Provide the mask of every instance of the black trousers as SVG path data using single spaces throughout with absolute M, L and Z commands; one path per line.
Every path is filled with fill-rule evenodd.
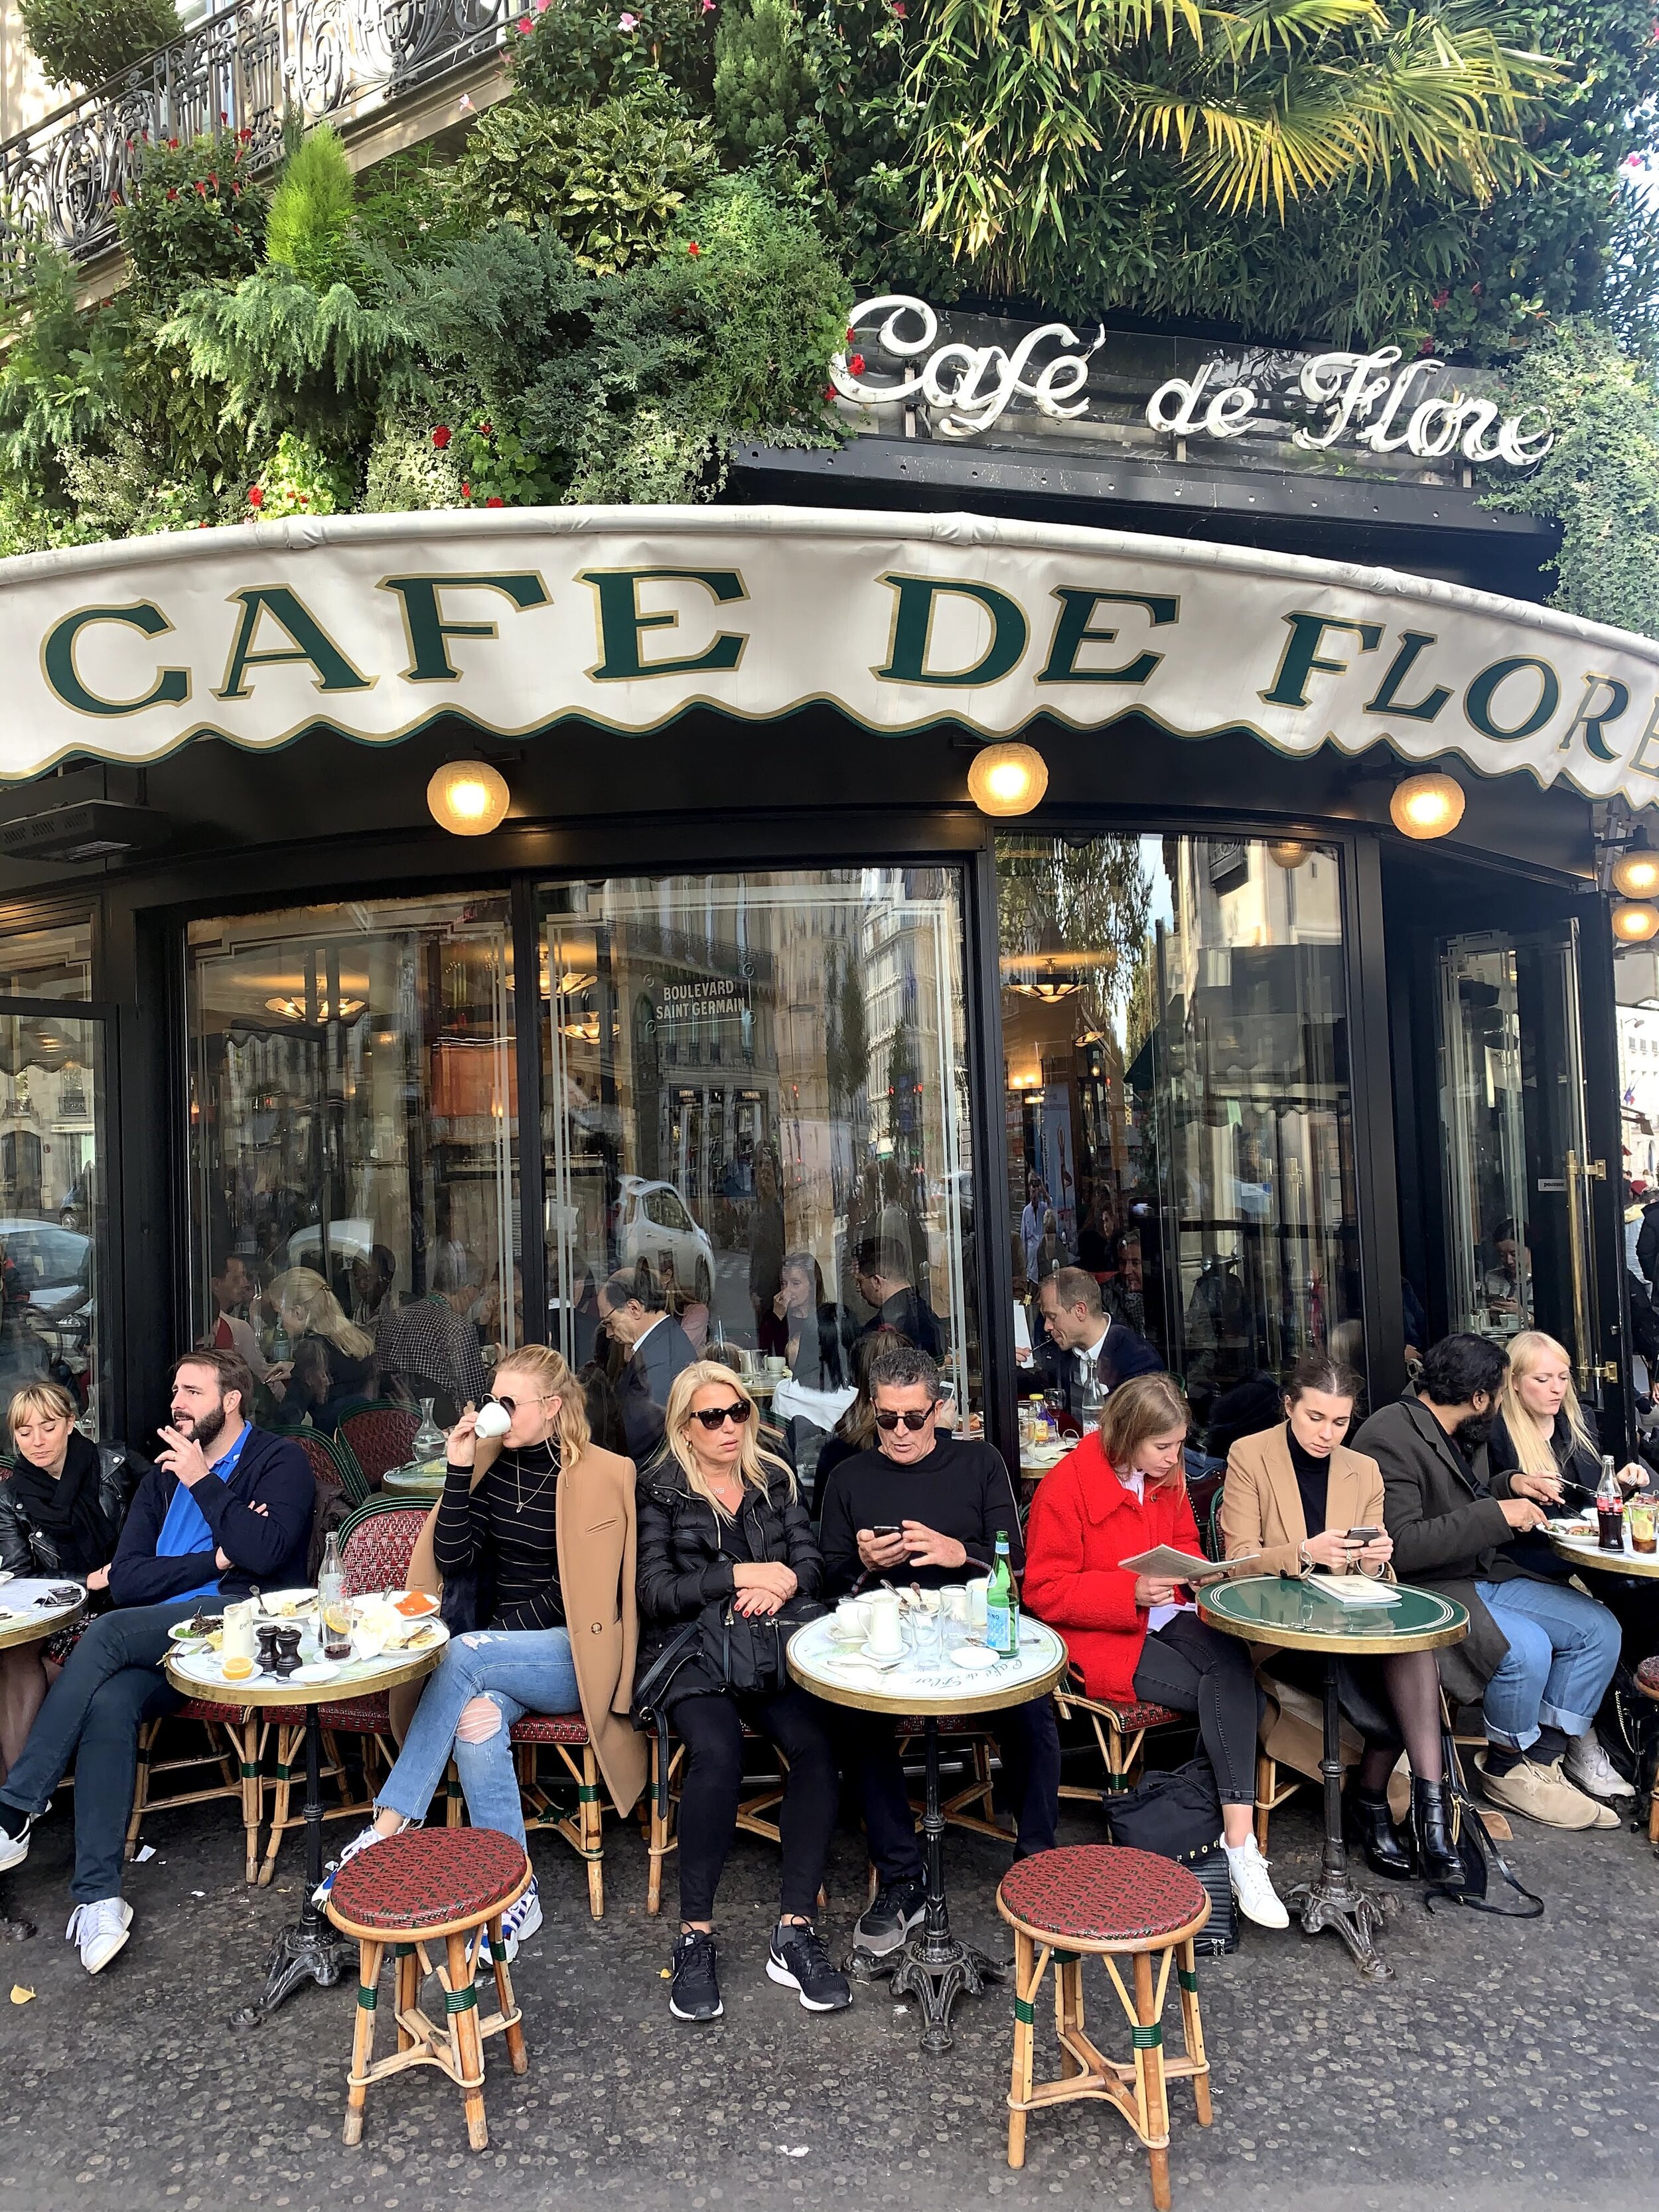
M 822 1705 L 793 1685 L 773 1698 L 739 1699 L 726 1694 L 689 1695 L 674 1705 L 672 1723 L 688 1750 L 678 1819 L 681 1918 L 689 1922 L 711 1919 L 716 1892 L 736 1832 L 742 1781 L 744 1722 L 769 1738 L 789 1763 L 779 1819 L 781 1838 L 781 1912 L 814 1917 L 838 1810 L 840 1784 L 836 1755 Z
M 924 1864 L 891 1717 L 838 1710 L 848 1770 L 859 1782 L 871 1857 L 883 1885 L 921 1879 Z M 1060 1765 L 1058 1730 L 1052 1702 L 1046 1696 L 1028 1705 L 1005 1709 L 989 1717 L 1001 1752 L 1005 1795 L 1016 1820 L 1018 1852 L 1024 1856 L 1055 1846 Z
M 76 1864 L 70 1893 L 78 1904 L 120 1895 L 126 1830 L 136 1782 L 137 1739 L 143 1721 L 178 1709 L 184 1700 L 168 1684 L 159 1665 L 170 1643 L 169 1626 L 190 1610 L 190 1601 L 173 1600 L 154 1607 L 116 1610 L 97 1618 L 82 1636 L 40 1708 L 23 1752 L 0 1788 L 0 1806 L 38 1817 L 72 1761 L 75 1765 Z
M 1212 1768 L 1223 1805 L 1255 1803 L 1255 1768 L 1260 1699 L 1248 1650 L 1243 1642 L 1213 1630 L 1191 1613 L 1182 1612 L 1146 1637 L 1133 1681 L 1137 1697 L 1197 1716 L 1200 1742 Z

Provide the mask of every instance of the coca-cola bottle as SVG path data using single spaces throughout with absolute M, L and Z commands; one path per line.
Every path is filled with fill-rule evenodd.
M 1595 1497 L 1599 1547 L 1604 1551 L 1620 1552 L 1624 1549 L 1623 1531 L 1624 1503 L 1615 1473 L 1613 1457 L 1604 1454 L 1601 1462 L 1601 1474 Z

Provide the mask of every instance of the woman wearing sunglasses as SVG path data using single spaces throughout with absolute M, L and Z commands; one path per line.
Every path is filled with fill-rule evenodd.
M 679 1631 L 714 1604 L 747 1616 L 778 1613 L 794 1596 L 817 1597 L 823 1565 L 789 1467 L 759 1448 L 759 1409 L 742 1382 L 722 1364 L 701 1360 L 676 1376 L 666 1404 L 664 1445 L 641 1476 L 638 1498 L 641 1679 Z M 766 1965 L 769 1979 L 796 1989 L 809 2011 L 840 2010 L 852 2002 L 849 1984 L 830 1963 L 813 1920 L 838 1808 L 839 1771 L 823 1707 L 794 1685 L 771 1697 L 738 1697 L 695 1659 L 675 1674 L 664 1703 L 687 1753 L 678 1822 L 681 1931 L 674 1948 L 670 2003 L 676 2018 L 702 2022 L 722 2014 L 712 1919 L 715 1893 L 736 1830 L 741 1786 L 744 1723 L 769 1738 L 788 1761 L 781 1810 L 781 1904 Z
M 505 1435 L 480 1437 L 471 1404 L 449 1434 L 446 1485 L 418 1539 L 410 1569 L 410 1586 L 440 1593 L 452 1640 L 421 1693 L 398 1757 L 377 1796 L 375 1820 L 345 1850 L 339 1863 L 422 1818 L 453 1755 L 472 1822 L 524 1841 L 526 1832 L 510 1740 L 511 1724 L 526 1712 L 552 1716 L 582 1713 L 604 1780 L 618 1812 L 629 1812 L 645 1783 L 645 1746 L 629 1720 L 636 1646 L 635 1473 L 631 1462 L 592 1445 L 582 1389 L 556 1351 L 532 1345 L 508 1355 L 495 1370 L 493 1397 L 510 1419 Z M 535 1882 L 503 1919 L 508 1955 L 543 1923 Z

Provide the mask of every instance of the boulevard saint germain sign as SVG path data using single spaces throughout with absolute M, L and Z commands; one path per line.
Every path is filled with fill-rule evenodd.
M 324 724 L 368 743 L 392 743 L 445 714 L 520 738 L 571 719 L 625 734 L 659 728 L 695 706 L 759 723 L 818 702 L 895 737 L 942 722 L 1000 738 L 1036 721 L 1091 733 L 1133 712 L 1186 738 L 1243 728 L 1285 755 L 1388 744 L 1408 761 L 1457 754 L 1488 775 L 1520 771 L 1641 805 L 1659 800 L 1659 645 L 1557 611 L 1428 580 L 1246 548 L 979 517 L 730 507 L 465 511 L 307 519 L 130 540 L 0 562 L 0 643 L 7 678 L 0 775 L 27 778 L 72 754 L 143 763 L 208 733 L 258 750 Z

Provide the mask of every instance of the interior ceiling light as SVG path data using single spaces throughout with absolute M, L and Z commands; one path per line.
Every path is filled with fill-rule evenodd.
M 1613 888 L 1626 898 L 1645 900 L 1659 890 L 1659 855 L 1649 848 L 1644 834 L 1614 861 L 1610 873 Z
M 1613 909 L 1611 925 L 1613 936 L 1622 944 L 1637 945 L 1648 943 L 1659 934 L 1659 907 L 1642 901 L 1615 904 Z
M 1267 849 L 1270 859 L 1283 870 L 1292 871 L 1301 866 L 1310 858 L 1312 848 L 1306 843 L 1292 840 L 1278 840 L 1268 842 Z
M 969 793 L 980 811 L 990 817 L 1006 817 L 1025 814 L 1039 805 L 1048 787 L 1048 772 L 1043 757 L 1031 745 L 1017 742 L 994 744 L 979 750 L 969 771 Z
M 289 1020 L 303 1022 L 312 1018 L 319 1024 L 336 1018 L 337 1009 L 325 999 L 318 1001 L 313 1016 L 309 1014 L 305 999 L 296 996 L 271 996 L 264 1002 L 268 1011 Z M 366 1001 L 343 996 L 337 1007 L 337 1018 L 349 1022 L 365 1011 Z
M 1390 797 L 1389 811 L 1394 824 L 1405 836 L 1419 841 L 1432 840 L 1447 835 L 1455 829 L 1462 817 L 1467 799 L 1462 787 L 1449 775 L 1436 772 L 1411 776 L 1397 785 Z
M 449 763 L 434 772 L 427 787 L 428 806 L 437 825 L 455 835 L 469 836 L 484 835 L 495 830 L 507 814 L 511 795 L 504 777 L 492 766 L 478 760 Z

